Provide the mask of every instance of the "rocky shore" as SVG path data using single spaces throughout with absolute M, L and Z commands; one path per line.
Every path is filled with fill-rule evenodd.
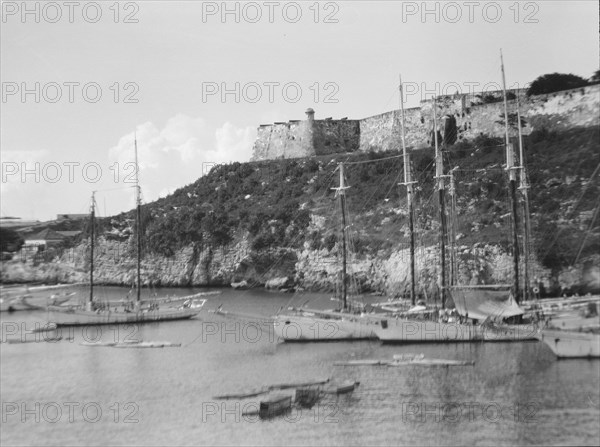
M 336 246 L 331 249 L 311 250 L 307 242 L 302 249 L 281 248 L 257 253 L 249 249 L 247 238 L 241 238 L 238 242 L 227 247 L 199 247 L 191 245 L 179 250 L 171 257 L 152 255 L 145 256 L 141 269 L 143 285 L 161 287 L 213 286 L 228 286 L 233 282 L 246 281 L 250 287 L 263 287 L 267 289 L 290 291 L 297 289 L 334 292 L 340 274 Z M 3 262 L 0 268 L 0 278 L 3 283 L 74 283 L 87 281 L 89 273 L 89 245 L 83 243 L 51 259 L 15 259 Z M 348 271 L 353 273 L 354 282 L 362 293 L 378 292 L 388 296 L 400 296 L 409 292 L 409 252 L 398 248 L 388 256 L 369 255 L 350 258 Z M 458 284 L 510 284 L 512 280 L 512 256 L 496 245 L 475 244 L 471 247 L 457 247 L 457 269 L 456 276 Z M 535 260 L 531 261 L 529 267 L 532 288 L 537 286 L 543 294 L 554 295 L 577 292 L 581 293 L 594 292 L 600 289 L 599 257 L 565 270 L 553 272 L 544 268 Z M 129 242 L 122 243 L 101 238 L 96 248 L 94 275 L 97 284 L 129 286 L 134 285 L 135 257 Z M 420 250 L 416 259 L 417 293 L 422 297 L 434 296 L 437 292 L 438 268 L 437 247 L 431 246 Z

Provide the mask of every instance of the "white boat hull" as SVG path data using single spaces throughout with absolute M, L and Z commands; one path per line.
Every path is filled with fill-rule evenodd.
M 504 325 L 495 327 L 454 323 L 445 323 L 423 320 L 414 320 L 390 318 L 382 321 L 381 325 L 377 327 L 376 335 L 382 342 L 387 343 L 458 342 L 491 341 L 518 341 L 535 340 L 536 328 L 530 325 Z
M 538 333 L 538 339 L 544 342 L 554 353 L 559 358 L 600 358 L 600 334 L 557 330 L 544 329 Z
M 52 309 L 49 314 L 48 321 L 59 326 L 73 326 L 94 325 L 117 324 L 128 324 L 180 320 L 192 318 L 200 312 L 200 309 L 195 308 L 162 308 L 158 310 L 154 310 L 131 312 L 99 311 L 99 312 L 80 309 Z
M 280 341 L 290 342 L 295 341 L 306 342 L 348 340 L 373 339 L 377 338 L 375 331 L 379 324 L 375 319 L 358 315 L 349 315 L 338 318 L 327 318 L 318 316 L 298 315 L 278 315 L 274 317 L 274 331 Z
M 383 320 L 376 333 L 379 339 L 385 343 L 404 343 L 427 342 L 468 342 L 481 340 L 481 333 L 475 325 L 465 325 L 450 323 L 442 323 L 431 321 L 426 321 L 389 318 L 388 320 Z
M 43 307 L 34 305 L 27 301 L 27 299 L 31 295 L 22 295 L 24 296 L 10 297 L 4 297 L 0 298 L 0 312 L 28 311 L 33 310 L 38 310 L 43 309 Z
M 28 293 L 24 293 L 19 295 L 12 295 L 6 292 L 0 299 L 0 312 L 29 311 L 42 310 L 46 310 L 49 305 L 60 305 L 70 300 L 76 293 L 74 292 L 57 294 L 47 297 L 37 296 L 35 297 Z
M 536 340 L 537 326 L 531 324 L 513 325 L 506 324 L 504 325 L 490 327 L 488 326 L 477 326 L 481 332 L 481 337 L 483 341 L 493 341 L 506 342 L 513 341 L 515 342 Z

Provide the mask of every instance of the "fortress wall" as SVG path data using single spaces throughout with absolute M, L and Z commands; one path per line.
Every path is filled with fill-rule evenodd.
M 524 115 L 531 125 L 534 130 L 543 127 L 558 129 L 566 129 L 574 127 L 583 127 L 596 126 L 600 125 L 600 84 L 591 86 L 544 95 L 534 97 L 532 101 L 528 101 L 524 106 Z
M 300 157 L 357 151 L 384 151 L 401 149 L 401 110 L 394 110 L 359 120 L 310 120 L 261 126 L 255 143 L 253 160 Z M 600 126 L 600 84 L 581 88 L 528 98 L 523 90 L 512 90 L 508 93 L 519 97 L 521 115 L 526 124 L 523 130 L 524 135 L 542 128 L 564 130 L 575 127 Z M 457 141 L 474 138 L 481 134 L 504 137 L 504 107 L 501 90 L 476 94 L 446 96 L 438 98 L 437 105 L 438 128 L 443 135 L 447 115 L 453 117 L 456 122 Z M 418 107 L 405 110 L 406 129 L 405 134 L 407 147 L 416 149 L 433 145 L 433 131 L 432 100 L 425 100 Z M 509 116 L 517 111 L 517 100 L 513 99 L 507 102 Z M 516 129 L 510 129 L 509 136 L 516 136 Z
M 400 136 L 398 126 L 399 114 L 397 115 L 396 111 L 392 111 L 360 120 L 360 151 L 383 151 L 397 149 L 396 144 Z
M 336 153 L 353 152 L 359 150 L 360 144 L 360 124 L 359 120 L 315 120 L 313 133 L 314 137 L 314 147 L 317 155 L 322 155 Z
M 312 139 L 312 130 L 308 121 L 291 121 L 287 123 L 277 123 L 270 125 L 261 125 L 258 129 L 257 138 L 254 144 L 252 160 L 260 160 L 284 158 L 296 158 L 315 155 Z

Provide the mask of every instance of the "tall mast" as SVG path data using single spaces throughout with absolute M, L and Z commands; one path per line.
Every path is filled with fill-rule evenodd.
M 504 107 L 505 129 L 505 137 L 507 169 L 509 176 L 510 192 L 513 226 L 512 224 L 513 247 L 513 295 L 517 305 L 519 302 L 519 253 L 517 227 L 517 208 L 516 185 L 516 173 L 514 163 L 514 152 L 509 140 L 508 123 L 508 112 L 505 75 L 502 50 L 500 50 L 502 78 L 503 86 Z
M 438 190 L 440 225 L 441 229 L 440 230 L 439 242 L 440 246 L 440 264 L 439 287 L 440 291 L 442 308 L 445 308 L 446 301 L 445 292 L 446 284 L 445 261 L 445 249 L 446 227 L 445 210 L 444 187 L 443 161 L 441 151 L 439 147 L 437 133 L 437 97 L 434 95 L 433 102 L 434 138 L 435 144 L 436 175 Z
M 523 246 L 524 270 L 523 299 L 528 301 L 529 297 L 529 252 L 531 228 L 530 229 L 528 189 L 529 188 L 525 166 L 524 149 L 523 147 L 520 108 L 519 98 L 517 94 L 517 119 L 519 142 L 520 176 L 520 186 L 519 188 L 523 197 L 523 222 L 524 242 Z
M 449 193 L 451 198 L 450 217 L 451 222 L 450 225 L 449 239 L 450 251 L 450 284 L 451 286 L 456 284 L 456 252 L 455 248 L 456 234 L 456 230 L 455 228 L 456 224 L 455 220 L 457 203 L 456 205 L 456 189 L 454 171 L 458 168 L 453 168 L 450 172 L 450 184 Z
M 87 310 L 91 311 L 93 304 L 93 290 L 94 282 L 93 278 L 94 268 L 94 253 L 95 223 L 95 191 L 93 191 L 92 194 L 90 210 L 91 237 L 90 252 L 90 292 L 88 301 L 87 306 Z
M 403 185 L 406 186 L 407 203 L 409 223 L 410 241 L 410 296 L 412 305 L 415 305 L 416 301 L 415 286 L 415 249 L 414 226 L 413 186 L 411 178 L 409 155 L 406 148 L 405 135 L 405 120 L 404 105 L 403 90 L 401 76 L 399 77 L 400 102 L 401 108 L 402 131 L 401 135 L 403 155 L 404 171 L 404 181 Z
M 343 163 L 339 163 L 340 176 L 340 180 L 338 192 L 340 200 L 341 211 L 342 217 L 341 221 L 342 249 L 342 295 L 343 309 L 347 310 L 347 289 L 346 278 L 347 274 L 346 233 L 346 214 L 345 191 L 346 188 L 344 182 L 344 167 Z
M 140 229 L 141 221 L 141 198 L 138 173 L 139 174 L 137 145 L 137 138 L 135 134 L 134 138 L 135 158 L 135 164 L 136 174 L 135 178 L 136 184 L 135 186 L 136 190 L 136 212 L 137 244 L 137 262 L 136 301 L 139 305 L 141 297 L 141 227 Z

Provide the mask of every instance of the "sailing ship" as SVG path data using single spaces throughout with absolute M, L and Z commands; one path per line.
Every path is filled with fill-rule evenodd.
M 106 324 L 127 324 L 190 319 L 199 313 L 205 300 L 198 300 L 205 293 L 201 293 L 175 298 L 156 298 L 151 300 L 141 301 L 141 193 L 136 168 L 136 226 L 137 256 L 136 301 L 126 300 L 106 302 L 95 299 L 94 292 L 94 258 L 95 192 L 93 192 L 90 210 L 91 233 L 90 242 L 90 284 L 89 297 L 85 305 L 71 306 L 49 306 L 49 322 L 61 326 L 101 325 Z M 137 140 L 135 140 L 135 160 L 137 169 Z
M 508 325 L 502 320 L 520 316 L 525 312 L 516 305 L 510 290 L 499 290 L 499 286 L 493 286 L 490 290 L 460 287 L 446 287 L 445 260 L 445 240 L 446 236 L 445 219 L 444 180 L 443 163 L 435 130 L 434 135 L 436 151 L 436 175 L 438 191 L 441 228 L 440 237 L 440 265 L 441 271 L 439 288 L 441 295 L 442 309 L 416 304 L 415 271 L 413 184 L 409 168 L 410 163 L 405 141 L 405 126 L 402 84 L 400 79 L 403 159 L 404 157 L 404 185 L 407 189 L 407 202 L 410 236 L 410 281 L 411 309 L 404 302 L 395 313 L 369 314 L 348 311 L 346 300 L 345 189 L 343 171 L 344 165 L 340 164 L 340 185 L 337 189 L 342 211 L 342 297 L 343 307 L 341 311 L 326 312 L 303 309 L 292 309 L 292 313 L 280 314 L 274 317 L 275 333 L 285 341 L 310 341 L 372 338 L 376 336 L 384 342 L 459 342 L 482 341 L 517 341 L 534 339 L 536 328 L 530 325 Z M 465 306 L 457 306 L 456 315 L 451 315 L 446 308 L 446 291 L 455 295 L 454 301 L 461 301 Z M 433 107 L 434 129 L 437 129 L 436 111 Z M 472 309 L 472 303 L 476 303 L 476 309 Z
M 559 358 L 600 358 L 600 332 L 584 331 L 571 331 L 556 329 L 547 329 L 542 329 L 536 334 L 538 339 L 546 344 L 554 353 Z
M 339 199 L 341 211 L 341 227 L 340 232 L 341 236 L 337 246 L 341 252 L 341 299 L 342 309 L 325 311 L 301 308 L 292 308 L 273 317 L 274 331 L 279 339 L 287 342 L 294 341 L 300 341 L 304 342 L 315 341 L 355 340 L 376 338 L 375 329 L 379 324 L 380 316 L 364 313 L 364 308 L 357 303 L 352 303 L 348 301 L 347 242 L 346 201 L 345 190 L 349 188 L 345 185 L 344 168 L 344 163 L 339 163 L 339 187 L 334 188 Z
M 585 308 L 573 309 L 568 310 L 548 319 L 546 325 L 537 332 L 537 338 L 548 346 L 558 358 L 596 358 L 600 357 L 600 317 L 598 313 L 596 302 L 589 302 Z
M 514 298 L 518 292 L 518 256 L 515 263 L 514 275 L 516 287 L 512 290 L 496 286 L 455 286 L 447 287 L 445 267 L 446 237 L 446 218 L 444 192 L 445 188 L 445 178 L 450 177 L 453 189 L 452 170 L 449 175 L 444 175 L 442 155 L 438 145 L 437 116 L 437 98 L 433 97 L 433 113 L 436 172 L 439 206 L 440 234 L 439 243 L 440 259 L 439 289 L 441 297 L 441 309 L 424 306 L 415 306 L 414 289 L 414 243 L 411 238 L 411 291 L 413 308 L 407 311 L 396 313 L 394 318 L 384 319 L 376 330 L 377 337 L 385 343 L 430 342 L 512 341 L 533 340 L 537 329 L 531 325 L 523 325 L 505 324 L 508 318 L 519 318 L 524 312 L 518 305 Z M 513 219 L 516 215 L 516 201 L 514 197 L 515 185 L 513 179 L 515 172 L 512 163 L 513 158 L 509 153 L 512 149 L 508 142 L 508 130 L 506 130 L 507 148 L 507 168 L 510 174 L 513 203 Z M 412 235 L 412 196 L 410 176 L 405 157 L 405 181 Z M 446 292 L 450 293 L 457 308 L 454 315 L 446 309 Z M 403 151 L 406 158 L 406 150 L 404 138 L 404 120 L 403 99 L 401 96 L 402 112 L 402 135 Z M 513 240 L 515 257 L 518 255 L 516 233 Z M 504 95 L 506 116 L 506 91 Z M 504 81 L 504 69 L 502 63 L 502 72 Z
M 31 304 L 28 300 L 32 296 L 29 294 L 21 293 L 17 295 L 7 296 L 5 295 L 0 298 L 0 312 L 10 312 L 28 310 L 37 310 L 37 307 Z
M 600 304 L 600 297 L 588 295 L 583 297 L 559 298 L 545 301 L 542 307 L 544 315 L 548 317 L 548 321 L 545 327 L 541 327 L 537 333 L 537 338 L 548 346 L 558 358 L 600 358 L 600 316 L 597 309 Z M 594 216 L 598 215 L 600 203 L 595 206 Z M 600 164 L 592 175 L 592 179 L 600 169 Z M 588 231 L 592 229 L 594 220 L 593 218 Z M 579 253 L 583 248 L 584 237 Z
M 247 281 L 243 280 L 239 282 L 231 282 L 231 284 L 230 284 L 233 289 L 240 290 L 247 290 L 249 287 Z
M 56 306 L 64 304 L 74 296 L 76 292 L 70 292 L 64 291 L 53 294 L 48 297 L 39 296 L 39 291 L 53 288 L 57 286 L 44 286 L 32 288 L 27 287 L 23 288 L 4 288 L 0 289 L 0 312 L 30 311 L 41 310 L 46 310 L 48 306 Z M 61 285 L 60 288 L 65 287 Z

